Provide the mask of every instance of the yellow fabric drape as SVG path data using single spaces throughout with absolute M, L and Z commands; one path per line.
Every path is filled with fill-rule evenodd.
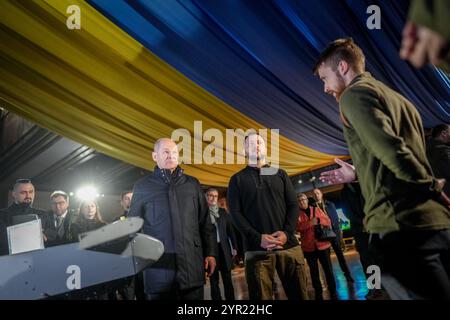
M 0 8 L 0 102 L 3 107 L 61 135 L 93 148 L 105 154 L 143 168 L 153 169 L 154 165 L 150 155 L 154 142 L 161 137 L 170 136 L 174 129 L 185 128 L 192 132 L 194 121 L 202 121 L 204 131 L 209 128 L 217 128 L 225 135 L 225 128 L 259 129 L 263 126 L 242 114 L 191 81 L 153 54 L 89 5 L 81 1 L 9 1 L 1 0 Z M 313 166 L 330 162 L 334 156 L 320 153 L 280 136 L 280 166 L 290 174 L 301 172 Z M 196 177 L 204 184 L 220 186 L 227 185 L 231 175 L 241 169 L 243 165 L 193 164 L 182 166 L 187 173 Z M 66 27 L 67 7 L 76 3 L 81 9 L 81 30 L 70 30 Z

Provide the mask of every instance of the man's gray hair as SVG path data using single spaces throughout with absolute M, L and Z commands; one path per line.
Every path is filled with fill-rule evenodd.
M 215 188 L 213 187 L 209 187 L 205 192 L 205 194 L 209 194 L 207 193 L 215 191 L 218 193 L 220 192 Z
M 61 190 L 57 190 L 55 191 L 50 195 L 50 199 L 52 200 L 54 198 L 58 196 L 60 196 L 64 197 L 67 202 L 69 199 L 69 195 L 65 192 Z
M 163 141 L 167 141 L 168 140 L 173 142 L 173 140 L 169 138 L 165 137 L 161 138 L 160 138 L 155 142 L 154 147 L 154 152 L 157 152 L 160 147 L 160 146 Z

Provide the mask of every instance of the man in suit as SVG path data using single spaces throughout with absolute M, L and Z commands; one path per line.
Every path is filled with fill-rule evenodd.
M 119 217 L 120 220 L 124 219 L 128 216 L 130 209 L 132 196 L 133 194 L 131 190 L 127 190 L 123 192 L 122 191 L 121 197 L 120 204 L 123 210 L 124 210 L 123 214 Z
M 208 204 L 210 218 L 215 230 L 217 249 L 218 255 L 217 255 L 215 272 L 210 276 L 211 294 L 212 300 L 222 300 L 219 285 L 219 270 L 221 275 L 224 287 L 225 295 L 226 300 L 235 300 L 234 289 L 232 281 L 231 272 L 234 266 L 233 257 L 237 254 L 236 250 L 237 246 L 231 222 L 227 215 L 226 211 L 222 208 L 218 208 L 218 190 L 210 187 L 206 192 L 206 197 Z
M 51 211 L 42 217 L 42 224 L 44 236 L 45 246 L 49 247 L 61 245 L 77 241 L 79 239 L 71 239 L 71 229 L 76 217 L 76 215 L 69 210 L 69 197 L 66 192 L 59 190 L 54 192 L 50 195 L 51 207 Z

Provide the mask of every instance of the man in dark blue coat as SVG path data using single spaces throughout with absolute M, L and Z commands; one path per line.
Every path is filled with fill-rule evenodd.
M 162 257 L 151 268 L 144 270 L 145 291 L 148 299 L 152 300 L 167 299 L 199 300 L 204 298 L 205 268 L 210 276 L 215 270 L 215 256 L 213 227 L 209 218 L 208 207 L 203 192 L 197 179 L 184 174 L 182 169 L 178 165 L 178 148 L 174 141 L 167 138 L 163 138 L 156 141 L 152 156 L 157 165 L 152 173 L 136 182 L 134 186 L 132 201 L 129 216 L 136 216 L 144 219 L 143 232 L 163 242 L 165 251 Z

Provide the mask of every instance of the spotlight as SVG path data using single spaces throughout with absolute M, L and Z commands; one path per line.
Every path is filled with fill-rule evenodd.
M 303 181 L 302 180 L 298 180 L 298 183 L 301 184 L 302 184 Z
M 92 186 L 87 186 L 80 188 L 76 193 L 77 198 L 83 201 L 88 201 L 93 200 L 97 197 L 99 196 L 99 195 L 96 188 Z

